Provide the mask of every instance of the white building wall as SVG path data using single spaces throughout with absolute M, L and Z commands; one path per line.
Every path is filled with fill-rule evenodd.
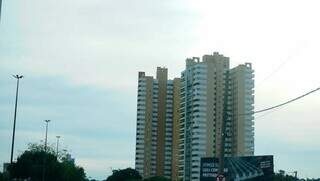
M 145 116 L 144 116 L 146 108 L 145 100 L 146 98 L 146 79 L 144 78 L 139 78 L 138 83 L 138 91 L 137 110 L 137 116 L 136 135 L 136 152 L 135 167 L 138 172 L 142 175 L 143 175 L 144 163 L 144 142 Z

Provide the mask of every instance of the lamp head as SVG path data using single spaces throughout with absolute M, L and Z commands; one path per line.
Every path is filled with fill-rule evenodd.
M 12 75 L 14 78 L 19 79 L 23 78 L 25 76 L 21 75 Z

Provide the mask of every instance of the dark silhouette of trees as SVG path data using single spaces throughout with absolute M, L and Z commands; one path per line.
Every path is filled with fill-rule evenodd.
M 145 181 L 170 181 L 170 179 L 160 176 L 154 176 L 156 177 L 152 177 L 145 179 L 143 180 Z
M 15 178 L 20 179 L 29 179 L 33 181 L 41 181 L 44 175 L 46 181 L 68 181 L 72 180 L 77 181 L 82 181 L 86 180 L 84 169 L 75 165 L 72 159 L 71 161 L 66 151 L 60 152 L 58 157 L 53 148 L 48 146 L 46 150 L 43 145 L 35 144 L 29 144 L 28 149 L 25 151 L 18 157 L 17 162 L 9 166 L 9 170 L 11 179 Z
M 113 170 L 112 173 L 113 171 L 112 175 L 107 178 L 106 181 L 143 181 L 172 181 L 169 179 L 161 176 L 149 177 L 151 178 L 142 179 L 141 174 L 140 176 L 139 172 L 134 169 L 130 168 L 126 168 L 126 169 Z
M 142 178 L 140 174 L 134 169 L 130 168 L 126 168 L 126 169 L 113 170 L 112 173 L 113 171 L 112 175 L 107 178 L 106 181 L 140 181 Z

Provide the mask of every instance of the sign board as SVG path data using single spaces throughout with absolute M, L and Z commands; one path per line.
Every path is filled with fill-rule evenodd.
M 218 176 L 218 172 L 219 166 L 218 158 L 212 157 L 208 157 L 206 158 L 201 158 L 200 176 L 200 180 L 203 181 L 212 181 L 212 179 L 217 177 Z
M 235 157 L 226 157 L 224 162 L 225 164 L 223 179 L 218 173 L 219 167 L 219 159 L 214 157 L 209 157 L 201 158 L 200 181 L 211 181 L 215 180 L 219 181 L 227 178 L 227 180 L 239 180 L 241 177 L 241 180 L 247 179 L 258 178 L 264 179 L 263 178 L 271 177 L 274 173 L 273 156 L 271 155 L 267 155 L 263 156 L 257 156 Z

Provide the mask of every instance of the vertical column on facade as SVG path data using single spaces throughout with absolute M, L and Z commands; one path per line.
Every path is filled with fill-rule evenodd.
M 138 87 L 137 113 L 137 121 L 136 144 L 136 159 L 135 166 L 138 172 L 144 177 L 149 177 L 152 173 L 151 163 L 152 161 L 152 117 L 153 107 L 152 103 L 153 91 L 153 77 L 145 76 L 145 72 L 139 72 Z
M 210 157 L 214 157 L 216 154 L 216 109 L 217 93 L 217 89 L 216 76 L 217 68 L 213 62 L 208 62 L 206 63 L 207 67 L 207 114 L 206 126 L 207 124 L 206 131 L 207 142 L 206 149 L 206 156 Z
M 254 71 L 253 71 L 251 63 L 245 63 L 245 90 L 245 99 L 244 103 L 246 108 L 245 109 L 245 130 L 246 134 L 245 143 L 245 154 L 246 156 L 250 156 L 254 155 L 254 116 L 255 115 L 251 114 L 254 110 L 254 105 L 253 107 L 254 101 Z
M 172 128 L 172 158 L 171 173 L 171 177 L 172 181 L 178 181 L 179 179 L 179 142 L 180 120 L 180 78 L 175 78 L 173 81 L 173 109 Z
M 184 180 L 185 174 L 185 155 L 186 147 L 185 149 L 186 135 L 186 128 L 185 130 L 186 124 L 186 84 L 187 78 L 186 71 L 183 71 L 181 74 L 180 87 L 180 106 L 179 110 L 180 114 L 179 129 L 179 168 L 178 172 L 179 176 L 179 179 Z
M 168 178 L 171 178 L 171 174 L 172 158 L 172 147 L 173 125 L 173 80 L 168 80 L 167 83 L 166 105 L 166 112 L 165 131 L 165 145 L 164 164 L 164 176 Z
M 136 170 L 142 175 L 144 175 L 144 159 L 145 151 L 144 153 L 145 147 L 144 143 L 145 129 L 145 121 L 146 101 L 146 82 L 145 73 L 143 72 L 139 72 L 138 83 L 137 107 L 137 115 L 136 136 L 136 149 L 135 166 Z
M 191 155 L 192 159 L 191 168 L 191 180 L 199 180 L 200 174 L 200 163 L 201 157 L 206 157 L 206 149 L 208 144 L 207 129 L 207 99 L 207 65 L 199 60 L 193 65 L 192 70 L 193 77 L 192 80 L 192 104 L 192 115 L 191 120 L 192 128 L 191 126 L 192 131 L 191 136 L 192 134 L 192 144 Z
M 158 81 L 157 79 L 153 79 L 153 88 L 152 93 L 153 91 L 152 106 L 152 144 L 152 150 L 151 169 L 151 175 L 149 176 L 155 176 L 156 174 L 156 163 L 157 143 L 157 133 L 158 115 L 158 99 L 159 101 L 158 92 L 159 88 L 158 85 Z
M 150 177 L 152 174 L 151 161 L 152 163 L 152 129 L 153 109 L 153 78 L 148 76 L 146 76 L 146 102 L 145 121 L 145 131 L 144 136 L 145 146 L 144 153 L 145 151 L 144 168 L 144 177 Z
M 166 116 L 166 103 L 167 97 L 166 99 L 167 89 L 167 70 L 168 69 L 164 68 L 157 67 L 157 71 L 158 89 L 158 114 L 157 119 L 158 117 L 157 124 L 157 144 L 156 163 L 157 163 L 156 168 L 156 175 L 161 176 L 165 175 L 164 174 L 165 151 L 165 136 Z
M 224 119 L 225 123 L 224 134 L 224 157 L 230 157 L 234 155 L 232 153 L 233 149 L 233 128 L 234 126 L 232 118 L 232 104 L 231 85 L 230 80 L 231 80 L 230 76 L 230 72 L 229 70 L 225 72 L 226 77 L 225 78 L 226 83 L 225 86 L 225 92 L 224 111 Z
M 192 90 L 193 86 L 193 66 L 198 58 L 194 57 L 186 60 L 186 69 L 182 72 L 181 81 L 181 100 L 180 117 L 181 115 L 180 122 L 180 142 L 179 171 L 179 177 L 186 181 L 191 180 L 192 170 L 192 127 L 193 107 L 192 103 L 193 99 L 192 94 L 193 94 Z

